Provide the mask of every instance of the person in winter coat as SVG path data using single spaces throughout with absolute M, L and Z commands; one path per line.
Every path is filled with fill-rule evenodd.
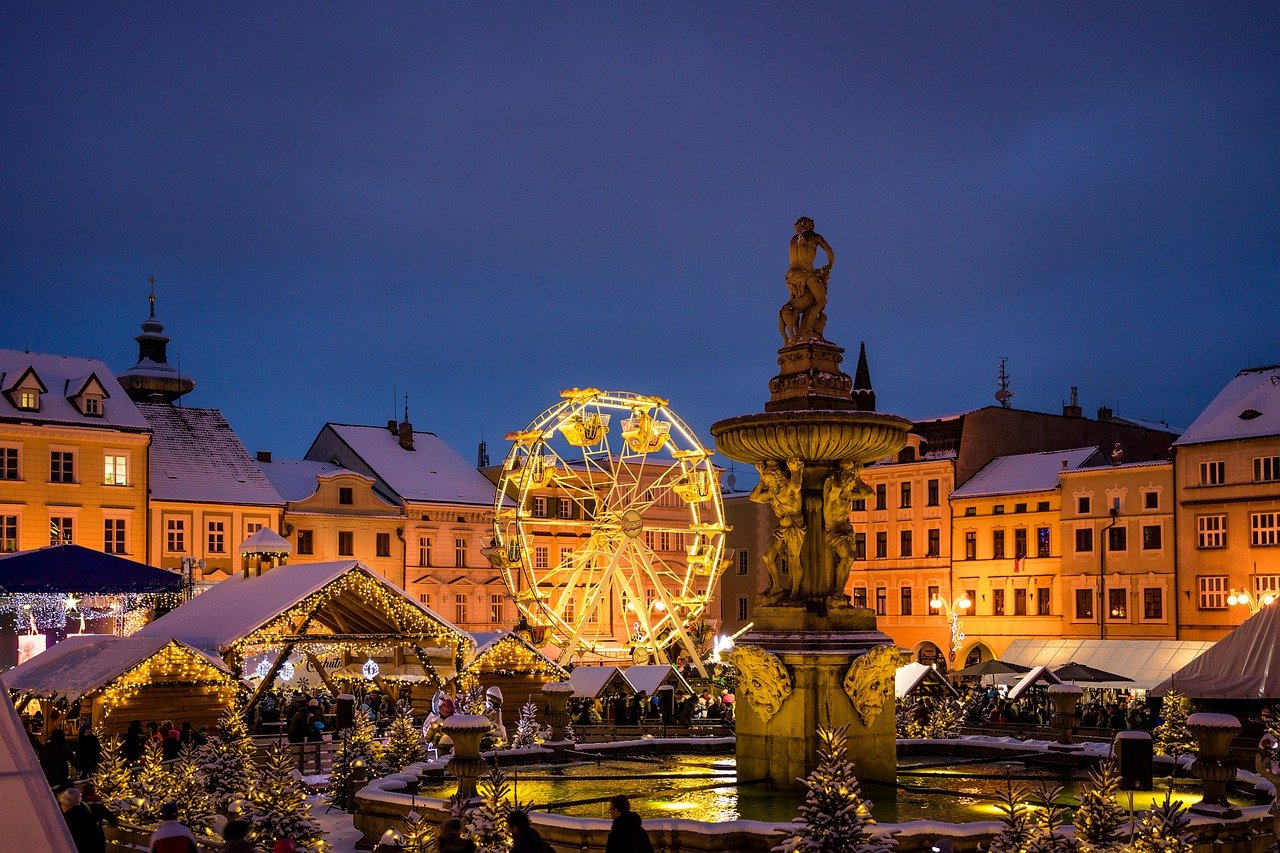
M 223 836 L 225 843 L 222 849 L 222 853 L 261 853 L 261 849 L 249 840 L 250 824 L 243 820 L 233 820 L 228 822 L 223 831 Z
M 59 796 L 59 802 L 77 853 L 105 853 L 105 837 L 99 820 L 88 806 L 82 802 L 81 794 L 78 788 L 70 787 Z
M 653 853 L 653 848 L 650 840 L 642 825 L 641 817 L 630 809 L 629 797 L 617 794 L 610 802 L 613 823 L 607 838 L 606 853 Z
M 162 819 L 161 824 L 151 836 L 149 844 L 149 853 L 199 853 L 194 836 L 189 828 L 177 820 L 178 808 L 176 802 L 168 802 L 161 806 L 160 814 Z
M 438 853 L 476 853 L 476 846 L 473 840 L 462 838 L 463 825 L 459 819 L 453 818 L 445 821 L 441 828 L 438 843 Z
M 527 813 L 519 810 L 513 810 L 507 814 L 507 822 L 512 832 L 513 840 L 511 853 L 554 853 L 553 849 L 530 824 Z
M 70 766 L 74 760 L 74 754 L 66 739 L 65 734 L 61 729 L 55 729 L 50 735 L 44 747 L 42 758 L 42 768 L 52 788 L 62 788 L 68 784 L 70 776 Z
M 96 772 L 101 759 L 101 742 L 88 723 L 80 726 L 75 752 L 75 761 L 82 774 L 87 777 L 93 776 Z

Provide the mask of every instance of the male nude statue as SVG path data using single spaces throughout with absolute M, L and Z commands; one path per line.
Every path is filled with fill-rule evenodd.
M 823 486 L 823 510 L 825 531 L 828 543 L 837 558 L 832 587 L 828 594 L 828 603 L 835 606 L 844 606 L 848 604 L 844 591 L 856 554 L 854 530 L 849 518 L 853 501 L 872 492 L 859 476 L 859 465 L 851 461 L 843 461 L 837 471 L 832 472 L 826 479 Z
M 751 501 L 770 505 L 779 523 L 772 533 L 770 546 L 762 559 L 770 581 L 761 598 L 764 603 L 771 604 L 790 597 L 792 590 L 798 587 L 801 570 L 800 556 L 805 535 L 801 489 L 804 465 L 800 458 L 787 459 L 788 474 L 784 473 L 777 461 L 771 460 L 756 466 L 761 480 L 749 497 Z M 785 557 L 791 577 L 790 589 L 783 587 L 778 557 Z
M 795 224 L 796 235 L 791 239 L 789 248 L 790 266 L 785 277 L 790 297 L 779 313 L 779 329 L 785 345 L 807 339 L 822 339 L 827 318 L 825 313 L 829 275 L 834 262 L 834 252 L 825 239 L 813 230 L 814 222 L 810 217 L 801 217 Z M 818 247 L 826 252 L 827 262 L 822 268 L 814 268 Z

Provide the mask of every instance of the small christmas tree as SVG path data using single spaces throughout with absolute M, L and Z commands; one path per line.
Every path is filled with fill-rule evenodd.
M 1161 710 L 1163 721 L 1154 731 L 1154 750 L 1156 754 L 1176 757 L 1195 752 L 1196 743 L 1187 726 L 1187 722 L 1190 712 L 1190 704 L 1188 698 L 1171 689 L 1163 698 Z
M 120 815 L 130 815 L 135 808 L 133 786 L 133 774 L 123 756 L 120 738 L 115 736 L 108 737 L 98 734 L 102 745 L 102 754 L 97 773 L 92 777 L 95 788 L 104 805 L 113 812 Z
M 322 831 L 317 821 L 311 817 L 307 788 L 292 775 L 293 757 L 283 748 L 275 745 L 268 752 L 266 761 L 251 788 L 250 797 L 254 818 L 253 836 L 257 843 L 269 849 L 280 838 L 291 838 L 301 850 L 321 853 L 327 848 Z
M 137 773 L 134 778 L 134 792 L 138 802 L 134 812 L 135 819 L 144 824 L 158 823 L 161 805 L 175 800 L 176 790 L 173 776 L 163 762 L 162 748 L 159 741 L 153 738 L 148 740 L 145 746 Z
M 895 727 L 896 737 L 900 739 L 913 739 L 921 737 L 920 727 L 917 721 L 919 710 L 919 701 L 914 695 L 908 695 L 897 701 L 895 712 Z
M 401 853 L 437 853 L 435 828 L 426 818 L 415 811 L 410 811 L 406 816 L 405 828 L 402 834 Z
M 1001 814 L 1002 830 L 992 840 L 988 848 L 989 853 L 1022 853 L 1034 831 L 1030 805 L 1026 802 L 1027 792 L 1024 787 L 1014 784 L 1011 779 L 1006 778 L 1006 788 L 998 796 L 997 808 Z
M 464 820 L 464 835 L 475 843 L 478 853 L 507 853 L 511 850 L 512 839 L 506 817 L 514 809 L 520 807 L 512 798 L 511 787 L 502 768 L 495 762 L 485 776 L 479 781 L 478 792 L 482 801 L 467 811 Z
M 398 711 L 389 728 L 387 745 L 384 754 L 384 758 L 389 770 L 396 773 L 409 765 L 422 760 L 425 754 L 425 750 L 420 730 L 413 721 L 411 708 L 403 708 Z
M 1078 849 L 1075 838 L 1063 831 L 1067 808 L 1057 802 L 1063 791 L 1062 786 L 1053 784 L 1045 778 L 1032 795 L 1032 830 L 1024 849 L 1026 853 L 1075 853 Z
M 1128 853 L 1192 853 L 1191 835 L 1188 831 L 1189 819 L 1184 806 L 1171 798 L 1172 787 L 1166 791 L 1163 803 L 1152 802 L 1152 809 L 1144 814 L 1135 829 L 1133 838 L 1127 848 Z
M 807 790 L 805 802 L 801 806 L 790 837 L 773 849 L 779 853 L 890 853 L 897 844 L 890 836 L 873 832 L 874 821 L 870 816 L 869 803 L 862 799 L 853 765 L 847 754 L 847 725 L 834 729 L 819 727 L 818 732 L 819 741 L 818 766 L 802 782 Z
M 230 802 L 247 796 L 251 782 L 257 772 L 254 763 L 255 748 L 240 707 L 234 706 L 226 711 L 220 720 L 217 729 L 197 751 L 196 759 L 203 774 L 207 791 L 212 797 L 214 810 L 225 810 Z
M 334 757 L 328 790 L 332 805 L 345 810 L 351 806 L 349 783 L 354 775 L 356 762 L 361 762 L 365 769 L 365 777 L 370 779 L 375 771 L 375 759 L 374 726 L 364 714 L 356 714 L 352 727 L 346 730 L 345 736 Z
M 173 790 L 173 801 L 177 803 L 179 811 L 178 819 L 192 830 L 196 836 L 211 834 L 217 807 L 207 789 L 207 782 L 199 764 L 196 749 L 189 745 L 183 745 L 176 760 L 170 768 Z
M 571 715 L 563 730 L 564 740 L 568 742 L 576 742 L 576 733 L 573 722 L 573 718 Z
M 536 706 L 531 702 L 527 702 L 521 707 L 515 734 L 511 740 L 511 748 L 534 748 L 546 738 L 541 737 L 542 733 L 538 726 L 536 716 Z
M 923 725 L 922 737 L 934 739 L 945 739 L 959 737 L 963 711 L 960 700 L 949 695 L 932 699 L 929 704 L 927 717 Z
M 1080 797 L 1080 802 L 1074 817 L 1077 838 L 1084 853 L 1111 853 L 1123 847 L 1122 829 L 1126 821 L 1125 813 L 1117 803 L 1116 796 L 1119 785 L 1119 775 L 1117 765 L 1111 761 L 1104 761 L 1097 767 L 1089 771 L 1088 782 Z

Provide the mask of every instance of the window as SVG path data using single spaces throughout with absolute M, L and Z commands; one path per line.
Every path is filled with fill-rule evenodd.
M 927 481 L 927 506 L 938 506 L 940 499 L 939 479 L 931 479 Z
M 73 518 L 69 517 L 51 517 L 50 522 L 50 545 L 73 544 L 74 523 Z
M 262 529 L 264 525 L 258 522 L 246 522 L 245 526 L 246 530 L 245 537 L 246 539 L 253 534 Z
M 300 555 L 314 555 L 314 531 L 309 529 L 299 529 L 297 532 L 297 553 Z
M 686 537 L 684 533 L 675 533 L 673 536 L 673 550 L 682 552 L 686 551 Z
M 1027 503 L 1018 503 L 1014 505 L 1014 513 L 1023 513 L 1027 512 Z
M 1026 558 L 1027 554 L 1027 530 L 1023 528 L 1014 529 L 1014 557 L 1018 559 Z
M 1052 615 L 1052 601 L 1051 590 L 1047 587 L 1041 587 L 1036 589 L 1036 595 L 1037 615 L 1042 616 L 1047 616 Z
M 544 518 L 548 517 L 547 504 L 547 498 L 544 496 L 535 496 L 533 500 L 533 516 L 536 518 Z
M 1019 616 L 1023 616 L 1027 615 L 1027 590 L 1023 588 L 1014 589 L 1014 615 Z
M 1044 558 L 1051 556 L 1051 535 L 1049 527 L 1040 527 L 1036 529 L 1037 539 L 1037 557 Z
M 1265 595 L 1270 595 L 1280 598 L 1280 575 L 1254 575 L 1254 593 L 1260 598 Z
M 976 531 L 967 531 L 965 534 L 965 560 L 972 560 L 976 559 Z
M 964 508 L 964 516 L 976 516 L 977 511 L 975 506 L 969 506 Z
M 108 554 L 126 554 L 126 523 L 124 519 L 116 519 L 106 518 L 104 522 L 104 552 Z
M 1143 494 L 1143 508 L 1149 510 L 1155 510 L 1159 509 L 1159 492 L 1155 491 L 1145 491 Z
M 558 565 L 562 567 L 571 565 L 574 551 L 573 547 L 564 546 L 559 549 L 559 560 Z
M 747 575 L 749 570 L 749 553 L 747 549 L 741 549 L 737 555 L 737 575 Z
M 544 569 L 548 568 L 549 562 L 549 549 L 545 546 L 535 546 L 534 551 L 534 564 L 535 568 Z
M 572 624 L 577 621 L 576 606 L 576 596 L 570 594 L 564 599 L 563 612 L 563 617 L 565 622 Z
M 1075 592 L 1075 620 L 1092 620 L 1094 617 L 1094 591 L 1091 589 L 1077 589 Z
M 887 531 L 877 531 L 875 535 L 875 559 L 883 559 L 887 558 Z
M 1001 529 L 996 529 L 992 531 L 992 559 L 1001 559 L 1005 558 L 1005 530 Z
M 74 452 L 68 451 L 50 451 L 50 482 L 59 483 L 75 483 L 74 466 Z
M 1002 588 L 998 588 L 992 590 L 993 615 L 1002 616 L 1006 614 L 1006 590 Z
M 185 519 L 168 518 L 166 522 L 166 551 L 170 553 L 185 553 L 187 549 L 185 540 L 186 528 Z
M 875 593 L 875 611 L 877 616 L 883 616 L 887 615 L 887 588 L 884 586 L 877 586 Z
M 1225 461 L 1210 461 L 1199 463 L 1199 485 L 1203 486 L 1218 485 L 1222 485 L 1225 481 Z
M 82 409 L 82 413 L 86 415 L 97 416 L 101 416 L 102 412 L 101 401 L 101 397 L 85 395 L 81 399 Z
M 965 596 L 970 603 L 969 607 L 975 607 L 972 603 L 977 601 L 977 595 L 976 590 L 972 589 L 965 589 Z M 966 608 L 960 608 L 963 609 L 968 609 Z
M 455 601 L 455 622 L 458 624 L 464 623 L 468 621 L 468 606 L 467 595 L 463 593 L 456 593 L 454 597 Z
M 430 607 L 431 603 L 432 597 L 430 593 L 419 593 L 419 599 L 421 603 L 429 607 Z
M 207 523 L 207 552 L 211 554 L 221 554 L 226 553 L 225 522 L 221 520 L 212 520 Z
M 900 589 L 900 615 L 906 616 L 913 615 L 913 600 L 912 587 L 903 585 Z
M 851 501 L 851 512 L 865 512 L 866 508 L 866 502 L 864 498 L 859 498 Z
M 900 557 L 906 558 L 912 556 L 912 530 L 902 530 L 900 533 Z
M 338 531 L 338 556 L 354 556 L 354 531 Z
M 1226 547 L 1226 515 L 1207 515 L 1197 517 L 1197 548 L 1202 549 L 1217 549 Z
M 455 567 L 463 568 L 467 566 L 467 539 L 464 537 L 455 537 Z
M 748 597 L 744 596 L 739 596 L 737 602 L 737 617 L 738 621 L 747 621 L 749 610 Z
M 927 603 L 932 610 L 932 602 L 940 599 L 940 587 L 933 585 L 929 585 L 927 588 Z
M 885 483 L 880 483 L 875 486 L 875 510 L 882 510 L 886 509 L 887 497 L 887 487 Z
M 17 447 L 0 447 L 0 480 L 16 480 L 20 479 L 20 474 L 19 451 Z
M 865 561 L 867 554 L 867 545 L 866 534 L 863 532 L 854 533 L 854 548 L 853 559 L 856 561 Z
M 23 388 L 18 390 L 17 395 L 17 408 L 25 410 L 39 410 L 39 392 L 33 389 Z
M 557 517 L 560 519 L 571 519 L 573 515 L 572 510 L 572 502 L 566 498 L 557 499 Z
M 1142 550 L 1159 550 L 1162 546 L 1162 526 L 1158 525 L 1142 525 Z
M 14 515 L 0 515 L 0 553 L 11 553 L 18 551 L 18 517 Z
M 992 515 L 1003 515 L 1005 510 L 1004 505 L 992 505 Z
M 1271 482 L 1280 480 L 1280 456 L 1270 456 L 1253 458 L 1253 482 Z
M 1127 620 L 1127 603 L 1128 591 L 1125 589 L 1110 589 L 1108 592 L 1108 617 L 1112 620 Z
M 104 459 L 104 485 L 128 486 L 127 469 L 127 456 L 117 454 L 105 454 Z
M 936 528 L 932 528 L 927 531 L 927 551 L 926 556 L 931 557 L 936 557 L 940 556 L 940 529 Z
M 1121 552 L 1127 550 L 1127 528 L 1123 526 L 1113 526 L 1107 532 L 1107 550 L 1110 552 Z
M 1251 546 L 1268 546 L 1280 544 L 1280 513 L 1274 512 L 1250 513 L 1251 537 Z
M 910 482 L 902 482 L 900 485 L 900 508 L 911 508 L 912 487 Z
M 419 559 L 419 565 L 423 567 L 429 567 L 431 564 L 431 539 L 427 537 L 419 537 L 418 543 Z
M 659 531 L 659 550 L 665 552 L 671 550 L 670 545 L 670 535 L 668 531 Z
M 1093 551 L 1093 530 L 1090 528 L 1079 528 L 1075 530 L 1075 553 L 1089 553 Z
M 1221 575 L 1198 577 L 1199 596 L 1198 601 L 1200 610 L 1223 610 L 1227 609 L 1228 576 Z
M 1076 501 L 1077 507 L 1077 514 L 1082 515 L 1088 515 L 1091 511 L 1091 497 L 1087 496 L 1079 496 Z
M 1037 512 L 1046 512 L 1050 510 L 1050 501 L 1041 501 L 1037 503 Z
M 338 501 L 340 505 L 351 505 L 354 503 L 353 496 L 353 488 L 349 487 L 340 487 L 338 490 Z
M 1158 588 L 1145 588 L 1143 591 L 1143 619 L 1148 620 L 1163 620 L 1163 590 Z
M 375 548 L 376 557 L 391 557 L 391 534 L 387 532 L 376 533 Z
M 867 605 L 867 590 L 865 586 L 854 586 L 851 598 L 851 603 L 853 607 L 866 609 Z

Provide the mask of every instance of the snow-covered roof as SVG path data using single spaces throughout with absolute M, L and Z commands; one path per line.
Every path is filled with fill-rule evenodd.
M 316 461 L 304 459 L 281 459 L 268 462 L 258 461 L 258 465 L 280 495 L 287 501 L 303 501 L 315 494 L 319 484 L 319 478 L 323 477 L 347 474 L 371 481 L 373 478 L 328 462 Z
M 942 686 L 950 695 L 957 695 L 956 690 L 930 666 L 917 662 L 911 662 L 898 668 L 895 674 L 895 697 L 900 699 L 908 695 L 927 679 Z
M 154 431 L 149 462 L 151 497 L 156 500 L 267 506 L 283 506 L 283 500 L 218 409 L 181 407 L 163 403 L 140 403 L 136 405 Z
M 413 431 L 413 451 L 401 447 L 398 436 L 385 427 L 366 426 L 328 423 L 325 427 L 355 454 L 356 460 L 342 460 L 345 465 L 361 470 L 357 460 L 404 502 L 493 505 L 496 487 L 473 466 L 468 463 L 434 433 Z
M 1280 699 L 1280 603 L 1265 606 L 1258 612 L 1195 658 L 1174 671 L 1151 691 L 1160 696 L 1171 688 L 1191 698 L 1270 700 Z
M 261 527 L 238 545 L 238 551 L 242 554 L 292 554 L 292 544 L 274 531 L 266 527 Z
M 467 667 L 475 666 L 483 661 L 484 657 L 504 643 L 513 643 L 525 649 L 542 664 L 541 668 L 547 670 L 556 672 L 567 676 L 567 671 L 557 663 L 518 634 L 513 632 L 479 632 L 470 634 L 477 645 L 476 654 Z
M 118 637 L 110 635 L 81 635 L 68 638 L 2 674 L 0 681 L 6 689 L 55 696 L 72 701 L 106 686 L 131 669 L 154 656 L 171 643 L 176 644 L 193 656 L 230 677 L 230 672 L 222 661 L 176 640 L 164 637 Z
M 107 366 L 100 360 L 0 349 L 0 390 L 9 391 L 31 368 L 47 390 L 40 395 L 40 407 L 37 412 L 17 408 L 7 394 L 0 394 L 0 418 L 37 423 L 64 423 L 92 427 L 145 431 L 150 427 Z M 102 416 L 82 414 L 70 399 L 81 391 L 90 374 L 96 376 L 108 396 L 102 403 Z
M 621 670 L 615 666 L 602 666 L 587 665 L 574 668 L 569 676 L 569 683 L 574 687 L 573 698 L 582 698 L 595 699 L 601 697 L 610 686 L 615 686 L 624 692 L 631 693 L 636 692 L 629 681 L 624 677 Z
M 1096 446 L 1067 450 L 1039 452 L 996 457 L 951 494 L 952 498 L 959 498 L 1050 491 L 1058 487 L 1058 475 L 1061 471 L 1103 464 L 1105 460 Z
M 1037 683 L 1042 682 L 1047 685 L 1062 684 L 1062 680 L 1053 673 L 1048 666 L 1039 665 L 1032 668 L 1029 672 L 1025 673 L 1009 691 L 1007 695 L 1009 699 L 1015 700 Z
M 1026 666 L 1046 665 L 1053 669 L 1072 662 L 1131 678 L 1132 682 L 1106 683 L 1100 686 L 1119 688 L 1150 688 L 1166 678 L 1176 670 L 1193 660 L 1213 644 L 1209 642 L 1170 640 L 1138 640 L 1056 639 L 1015 639 L 1001 656 L 1001 660 Z
M 52 794 L 49 784 L 22 724 L 6 692 L 0 691 L 0 741 L 0 801 L 4 802 L 7 816 L 4 829 L 5 848 L 17 851 L 47 851 L 51 853 L 75 853 L 76 848 L 71 838 L 67 824 Z
M 1280 435 L 1280 364 L 1272 366 L 1242 370 L 1224 387 L 1174 444 L 1176 446 L 1268 436 Z
M 677 689 L 689 693 L 693 692 L 692 688 L 675 667 L 668 665 L 645 665 L 629 666 L 622 672 L 625 678 L 637 692 L 643 692 L 647 695 L 653 695 L 663 684 L 668 684 Z
M 211 588 L 139 630 L 132 636 L 169 637 L 178 638 L 195 647 L 220 654 L 236 642 L 251 635 L 305 599 L 351 572 L 361 572 L 391 595 L 408 603 L 428 621 L 437 625 L 460 642 L 470 646 L 471 638 L 455 626 L 382 578 L 358 560 L 318 563 L 295 563 L 275 567 L 259 575 L 244 577 L 241 573 L 214 584 Z M 318 611 L 314 620 L 323 624 L 327 615 Z M 333 631 L 359 633 L 333 626 Z M 376 633 L 386 633 L 385 627 Z M 354 615 L 346 614 L 353 621 Z

